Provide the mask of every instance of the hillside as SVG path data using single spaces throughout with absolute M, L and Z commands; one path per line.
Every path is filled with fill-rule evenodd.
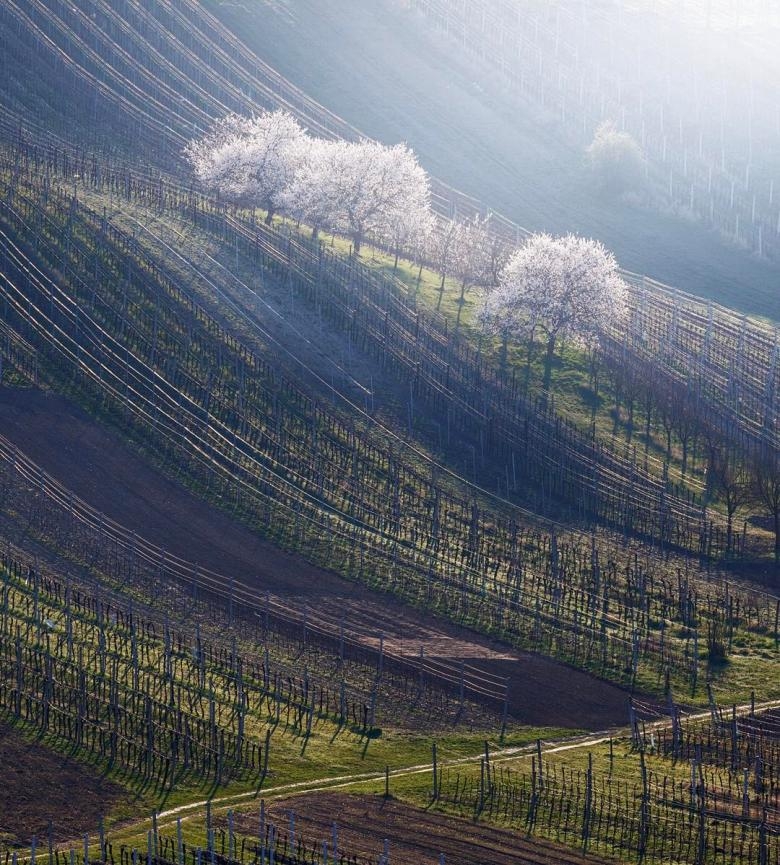
M 780 270 L 689 221 L 601 197 L 586 173 L 582 149 L 566 142 L 555 121 L 529 104 L 523 106 L 510 101 L 495 81 L 442 36 L 428 30 L 424 22 L 391 0 L 381 0 L 382 13 L 359 0 L 299 0 L 285 5 L 258 1 L 252 6 L 212 2 L 210 7 L 255 52 L 310 95 L 368 135 L 390 142 L 405 140 L 417 151 L 424 166 L 433 174 L 532 231 L 573 232 L 601 239 L 625 268 L 748 313 L 780 319 L 776 289 Z
M 780 597 L 780 500 L 773 511 L 771 481 L 780 478 L 780 351 L 774 326 L 741 310 L 775 316 L 774 267 L 732 249 L 692 224 L 598 198 L 584 179 L 577 150 L 530 107 L 522 119 L 485 78 L 397 4 L 294 0 L 249 6 L 173 0 L 5 0 L 0 21 L 7 77 L 0 114 L 0 733 L 17 762 L 6 797 L 34 797 L 36 808 L 0 813 L 0 856 L 33 865 L 48 841 L 51 865 L 155 862 L 159 865 L 389 865 L 389 861 L 503 863 L 623 862 L 768 863 L 780 856 Z M 598 234 L 617 250 L 622 264 L 674 281 L 706 298 L 625 273 L 626 313 L 602 324 L 598 346 L 562 339 L 545 362 L 533 339 L 501 342 L 478 327 L 476 294 L 427 259 L 394 256 L 372 235 L 359 251 L 346 235 L 198 185 L 181 157 L 182 144 L 228 110 L 248 112 L 282 106 L 318 136 L 409 139 L 430 171 L 438 216 L 491 206 L 530 227 Z M 90 796 L 66 802 L 47 776 L 84 785 Z M 519 240 L 520 228 L 496 219 L 497 229 Z M 756 497 L 756 478 L 769 482 L 768 497 Z

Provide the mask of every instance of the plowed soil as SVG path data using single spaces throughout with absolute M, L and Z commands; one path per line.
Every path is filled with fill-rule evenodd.
M 360 861 L 377 862 L 384 849 L 384 841 L 388 841 L 389 861 L 396 865 L 439 865 L 443 853 L 445 862 L 461 865 L 596 865 L 604 860 L 582 855 L 551 842 L 528 838 L 522 833 L 493 827 L 428 811 L 416 809 L 390 798 L 342 794 L 316 793 L 272 802 L 266 815 L 281 831 L 287 831 L 293 812 L 296 831 L 308 844 L 325 841 L 332 846 L 334 820 L 338 827 L 338 845 L 350 857 L 357 855 Z M 257 831 L 257 817 L 241 819 L 240 830 L 252 837 Z
M 28 845 L 35 835 L 41 848 L 48 843 L 48 823 L 52 819 L 52 838 L 55 842 L 97 832 L 100 816 L 109 812 L 127 794 L 114 783 L 101 778 L 67 757 L 54 753 L 38 742 L 29 742 L 11 727 L 0 723 L 0 843 Z
M 431 618 L 310 564 L 299 557 L 279 550 L 155 469 L 114 432 L 99 425 L 71 401 L 42 391 L 0 387 L 0 432 L 30 458 L 82 499 L 140 536 L 193 563 L 231 577 L 261 591 L 268 590 L 288 598 L 291 604 L 307 605 L 337 620 L 344 610 L 348 628 L 373 644 L 381 630 L 387 651 L 416 657 L 423 646 L 426 657 L 463 661 L 498 676 L 510 677 L 510 714 L 519 723 L 597 730 L 627 722 L 628 695 L 622 689 L 550 660 L 515 650 L 469 631 Z

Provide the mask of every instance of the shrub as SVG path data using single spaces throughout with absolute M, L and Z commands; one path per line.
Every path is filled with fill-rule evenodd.
M 593 140 L 586 150 L 587 162 L 594 177 L 603 191 L 611 195 L 624 195 L 628 193 L 639 193 L 645 184 L 645 158 L 639 145 L 630 134 L 616 130 L 612 122 L 608 121 L 601 124 L 596 131 Z

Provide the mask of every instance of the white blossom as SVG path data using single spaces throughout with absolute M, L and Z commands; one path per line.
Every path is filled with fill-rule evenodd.
M 419 165 L 413 152 L 404 144 L 389 146 L 366 140 L 358 142 L 330 141 L 309 137 L 292 116 L 280 110 L 248 118 L 231 115 L 218 122 L 206 135 L 188 145 L 185 154 L 201 183 L 231 200 L 261 207 L 267 211 L 269 223 L 275 211 L 281 210 L 311 224 L 314 236 L 321 226 L 350 235 L 357 254 L 366 235 L 372 235 L 399 250 L 403 247 L 419 248 L 421 237 L 430 231 L 430 188 L 427 174 Z
M 204 137 L 189 144 L 184 152 L 201 183 L 207 188 L 218 192 L 231 200 L 258 206 L 266 210 L 268 223 L 282 203 L 285 191 L 294 177 L 298 163 L 305 152 L 307 138 L 302 128 L 292 116 L 282 111 L 264 112 L 252 119 L 231 115 L 218 122 Z
M 399 222 L 413 214 L 429 210 L 430 192 L 428 176 L 419 165 L 413 152 L 403 143 L 391 147 L 365 140 L 357 143 L 338 142 L 330 153 L 328 192 L 332 205 L 332 228 L 350 234 L 357 254 L 366 235 L 371 234 L 386 239 L 397 233 Z
M 296 144 L 295 173 L 280 197 L 281 209 L 297 219 L 311 226 L 314 238 L 322 227 L 330 226 L 334 223 L 331 181 L 337 143 L 317 138 L 308 138 Z
M 486 221 L 477 216 L 466 222 L 456 223 L 453 253 L 450 267 L 452 274 L 460 281 L 460 302 L 464 302 L 466 290 L 472 286 L 487 286 L 491 281 L 491 240 Z
M 554 237 L 547 234 L 537 234 L 530 237 L 511 257 L 500 273 L 498 286 L 488 293 L 482 315 L 483 325 L 497 333 L 532 337 L 535 332 L 545 333 L 548 344 L 548 355 L 552 355 L 556 340 L 564 338 L 586 343 L 594 342 L 607 322 L 613 323 L 626 313 L 626 287 L 619 275 L 615 258 L 600 242 L 570 234 L 562 237 Z

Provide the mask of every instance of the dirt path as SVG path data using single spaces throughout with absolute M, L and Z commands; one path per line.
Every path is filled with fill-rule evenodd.
M 521 723 L 588 729 L 600 729 L 627 722 L 627 695 L 622 689 L 548 659 L 517 651 L 466 630 L 425 616 L 419 612 L 309 564 L 300 557 L 280 551 L 148 465 L 118 435 L 96 424 L 86 413 L 62 397 L 33 390 L 0 388 L 0 432 L 17 445 L 26 455 L 89 504 L 146 539 L 195 564 L 230 576 L 261 591 L 269 590 L 301 605 L 306 604 L 337 621 L 344 610 L 348 629 L 361 634 L 366 643 L 375 643 L 381 630 L 388 651 L 416 656 L 423 645 L 426 657 L 462 660 L 498 676 L 510 677 L 510 714 Z

